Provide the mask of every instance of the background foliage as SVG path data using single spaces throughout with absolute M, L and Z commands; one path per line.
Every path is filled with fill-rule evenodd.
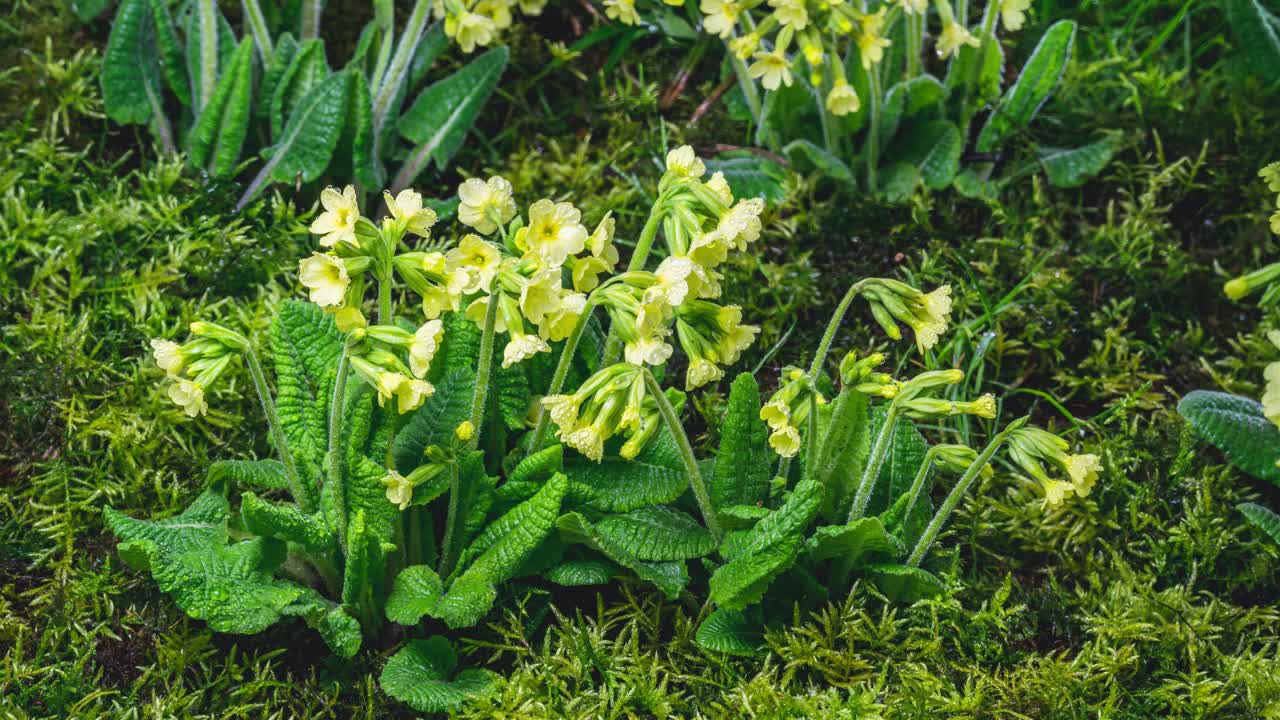
M 770 371 L 810 352 L 836 293 L 857 276 L 898 272 L 924 285 L 948 281 L 964 286 L 952 352 L 980 356 L 982 386 L 1059 429 L 1074 428 L 1098 448 L 1109 472 L 1089 501 L 1046 522 L 1030 492 L 999 469 L 952 521 L 954 582 L 945 597 L 907 608 L 887 606 L 868 589 L 767 639 L 772 653 L 762 661 L 710 658 L 693 644 L 699 609 L 637 587 L 607 595 L 535 594 L 499 623 L 459 636 L 464 662 L 498 669 L 512 678 L 474 717 L 706 716 L 975 717 L 1257 718 L 1280 715 L 1280 552 L 1236 513 L 1239 501 L 1280 507 L 1280 491 L 1245 479 L 1192 437 L 1173 409 L 1177 398 L 1199 386 L 1257 396 L 1268 348 L 1253 332 L 1280 327 L 1277 311 L 1232 306 L 1218 291 L 1223 276 L 1277 255 L 1257 167 L 1280 156 L 1279 111 L 1241 64 L 1226 6 L 1137 0 L 1127 3 L 1038 4 L 1024 37 L 1037 38 L 1052 18 L 1080 23 L 1074 66 L 1039 119 L 1037 140 L 1065 148 L 1110 131 L 1123 142 L 1099 178 L 1076 190 L 1054 190 L 1031 174 L 991 205 L 943 194 L 915 196 L 907 206 L 886 206 L 789 174 L 757 254 L 734 265 L 728 288 L 765 327 L 754 361 Z M 287 626 L 251 640 L 218 634 L 180 614 L 145 575 L 123 568 L 99 520 L 103 504 L 148 517 L 178 510 L 195 497 L 209 461 L 267 454 L 266 436 L 244 387 L 222 389 L 207 419 L 192 424 L 158 394 L 144 343 L 202 317 L 264 333 L 268 309 L 295 292 L 290 268 L 305 245 L 306 212 L 287 191 L 232 214 L 237 188 L 199 182 L 153 151 L 146 133 L 105 122 L 95 74 L 108 29 L 103 20 L 81 26 L 67 8 L 19 1 L 0 18 L 0 151 L 8 159 L 0 175 L 0 706 L 12 717 L 368 717 L 404 714 L 373 685 L 397 638 L 346 663 L 331 659 L 318 637 Z M 662 37 L 642 37 L 608 73 L 609 46 L 595 46 L 546 74 L 552 41 L 572 44 L 591 19 L 575 7 L 555 10 L 512 38 L 512 66 L 455 167 L 504 173 L 519 188 L 548 188 L 593 201 L 588 218 L 645 191 L 638 178 L 653 178 L 664 147 L 685 141 L 702 150 L 748 140 L 718 102 L 690 122 L 718 81 L 710 67 L 695 67 L 672 103 L 665 100 L 683 57 Z M 716 441 L 714 416 L 728 389 L 693 396 L 694 423 L 703 445 Z M 836 346 L 873 349 L 882 336 L 851 324 Z M 418 188 L 429 197 L 451 193 L 457 174 Z M 1031 50 L 1018 44 L 1007 55 L 1019 63 Z

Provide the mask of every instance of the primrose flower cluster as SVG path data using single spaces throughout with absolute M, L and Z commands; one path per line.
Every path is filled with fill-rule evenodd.
M 794 84 L 793 71 L 802 60 L 813 88 L 825 88 L 827 110 L 837 116 L 858 112 L 862 102 L 847 76 L 846 63 L 857 62 L 867 71 L 882 61 L 890 44 L 889 29 L 901 14 L 923 18 L 929 10 L 930 0 L 885 0 L 868 4 L 834 0 L 700 0 L 704 30 L 723 39 L 739 61 L 750 62 L 748 73 L 769 91 Z M 945 59 L 956 55 L 962 46 L 978 47 L 979 39 L 965 24 L 964 18 L 957 18 L 949 0 L 931 1 L 942 23 L 935 47 L 938 56 Z M 989 9 L 993 33 L 997 16 L 1007 30 L 1016 31 L 1023 26 L 1030 0 L 989 0 L 997 5 Z M 640 18 L 633 0 L 605 0 L 606 15 L 625 24 L 639 24 Z
M 518 9 L 523 15 L 532 17 L 541 15 L 548 0 L 444 0 L 433 4 L 433 14 L 437 20 L 443 20 L 445 34 L 454 40 L 465 53 L 471 53 L 477 48 L 493 44 L 500 33 L 510 28 L 513 23 L 514 12 Z

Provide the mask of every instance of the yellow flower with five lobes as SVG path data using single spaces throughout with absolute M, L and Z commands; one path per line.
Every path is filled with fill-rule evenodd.
M 472 53 L 477 46 L 487 46 L 493 42 L 497 29 L 494 21 L 490 18 L 475 12 L 465 11 L 461 15 L 447 14 L 444 28 L 447 35 L 455 40 L 464 53 Z
M 706 181 L 705 186 L 713 192 L 724 206 L 728 207 L 732 205 L 734 200 L 731 188 L 724 175 L 723 172 L 717 171 Z
M 696 180 L 700 180 L 706 172 L 705 165 L 689 145 L 683 145 L 668 152 L 666 159 L 666 173 L 685 178 Z
M 459 441 L 466 442 L 470 441 L 475 435 L 475 426 L 471 421 L 467 420 L 459 424 L 455 429 L 454 435 Z
M 1066 498 L 1075 493 L 1075 487 L 1070 483 L 1065 481 L 1055 480 L 1051 480 L 1041 483 L 1045 494 L 1045 498 L 1042 502 L 1042 508 L 1055 507 L 1059 506 L 1064 502 Z
M 493 278 L 500 269 L 502 257 L 499 248 L 475 234 L 467 234 L 459 241 L 458 245 L 445 253 L 445 267 L 447 271 L 466 270 L 470 281 L 467 287 L 463 288 L 463 293 L 471 293 L 480 290 L 488 291 Z
M 719 365 L 705 358 L 696 357 L 690 359 L 686 374 L 686 390 L 692 390 L 720 380 L 724 375 L 724 371 Z
M 506 368 L 518 363 L 535 355 L 540 352 L 550 352 L 550 346 L 538 335 L 523 333 L 513 332 L 504 350 L 502 366 Z
M 759 79 L 766 90 L 774 91 L 784 85 L 789 87 L 794 83 L 790 67 L 790 62 L 782 51 L 776 51 L 770 52 L 757 51 L 753 54 L 754 62 L 749 66 L 748 71 L 749 76 L 754 79 Z
M 640 17 L 635 7 L 634 0 L 604 0 L 605 12 L 607 17 L 627 25 L 638 25 L 640 22 Z
M 414 487 L 411 481 L 394 470 L 388 470 L 388 474 L 382 479 L 385 489 L 385 495 L 388 501 L 395 505 L 402 511 L 408 507 L 412 499 Z
M 506 225 L 516 214 L 517 210 L 513 196 L 513 189 L 509 181 L 499 176 L 494 176 L 485 181 L 475 178 L 471 178 L 463 182 L 458 189 L 459 205 L 457 213 L 459 221 L 475 229 L 483 235 L 489 235 L 496 231 L 500 225 Z
M 557 342 L 569 337 L 586 307 L 587 299 L 586 294 L 573 292 L 564 292 L 561 296 L 558 307 L 554 313 L 550 313 L 544 316 L 543 322 L 539 324 L 539 335 L 545 339 Z
M 613 243 L 615 228 L 615 220 L 612 216 L 612 211 L 608 211 L 588 238 L 586 242 L 586 249 L 590 251 L 591 256 L 607 264 L 608 269 L 612 269 L 619 259 L 619 254 Z
M 624 357 L 628 363 L 639 366 L 644 364 L 655 366 L 663 364 L 672 356 L 674 348 L 658 334 L 651 334 L 626 342 L 624 346 Z
M 720 362 L 726 365 L 732 365 L 740 359 L 741 353 L 754 342 L 760 330 L 759 326 L 741 324 L 742 312 L 741 307 L 734 305 L 722 306 L 718 312 L 717 319 L 721 333 L 716 349 Z
M 345 263 L 342 259 L 330 254 L 322 253 L 314 253 L 311 257 L 302 259 L 299 263 L 299 278 L 303 286 L 309 289 L 310 301 L 322 307 L 334 307 L 342 305 L 350 280 Z
M 577 421 L 581 398 L 575 394 L 547 395 L 541 399 L 541 403 L 549 414 L 552 422 L 561 428 L 572 427 Z
M 510 27 L 513 21 L 512 8 L 513 0 L 478 0 L 473 7 L 473 11 L 491 19 L 496 30 L 504 30 Z
M 185 379 L 180 379 L 168 387 L 168 396 L 173 402 L 184 410 L 185 414 L 190 417 L 207 414 L 208 406 L 204 398 L 204 392 L 201 385 L 193 381 Z
M 700 9 L 703 14 L 703 27 L 710 34 L 726 39 L 732 36 L 739 16 L 743 9 L 738 4 L 732 0 L 701 0 Z
M 730 41 L 729 47 L 736 57 L 744 61 L 752 56 L 757 50 L 761 40 L 761 36 L 755 33 L 748 34 Z
M 427 374 L 434 356 L 439 349 L 444 333 L 443 323 L 438 319 L 432 319 L 425 323 L 416 330 L 408 350 L 410 370 L 416 378 L 423 378 Z
M 768 437 L 768 444 L 780 457 L 792 457 L 797 454 L 801 444 L 801 439 L 798 431 L 795 427 L 787 425 L 776 429 Z
M 542 199 L 530 206 L 528 212 L 529 224 L 518 231 L 515 238 L 516 246 L 525 252 L 537 256 L 548 268 L 560 268 L 568 256 L 580 254 L 584 249 L 588 234 L 586 228 L 581 224 L 581 212 L 569 202 L 553 202 L 548 199 Z
M 758 197 L 740 200 L 721 217 L 716 229 L 717 235 L 728 245 L 734 247 L 740 251 L 745 251 L 747 245 L 758 240 L 763 226 L 759 218 L 765 207 L 763 199 Z
M 857 39 L 861 62 L 864 70 L 868 70 L 883 60 L 884 48 L 890 45 L 890 41 L 879 34 L 881 30 L 885 8 L 882 7 L 876 14 L 864 16 L 862 23 L 862 30 Z
M 1031 0 L 999 0 L 1000 4 L 1001 20 L 1004 27 L 1011 31 L 1018 31 L 1023 27 L 1026 17 L 1026 11 L 1030 8 Z
M 809 19 L 804 0 L 767 0 L 770 7 L 774 8 L 773 15 L 782 25 L 790 27 L 797 31 L 806 29 Z
M 648 305 L 662 303 L 674 308 L 680 306 L 689 294 L 689 278 L 694 273 L 695 263 L 687 257 L 672 255 L 663 259 L 654 272 L 656 283 L 645 290 L 642 301 Z
M 400 414 L 404 414 L 420 407 L 426 398 L 434 394 L 434 388 L 430 383 L 400 375 L 401 381 L 394 393 L 397 400 L 397 409 Z
M 1081 497 L 1088 496 L 1096 482 L 1102 466 L 1098 457 L 1092 454 L 1085 454 L 1075 455 L 1066 455 L 1064 466 L 1076 494 Z
M 533 324 L 541 324 L 546 316 L 553 314 L 558 311 L 561 301 L 560 272 L 559 268 L 547 268 L 522 281 L 519 298 L 519 305 L 522 315 Z
M 429 236 L 431 227 L 436 223 L 437 216 L 434 210 L 423 206 L 422 195 L 411 189 L 405 189 L 393 197 L 389 191 L 384 191 L 384 200 L 393 218 L 405 231 L 424 238 Z
M 320 199 L 324 212 L 313 221 L 309 229 L 311 233 L 322 236 L 319 241 L 322 246 L 331 247 L 340 242 L 346 242 L 354 246 L 358 245 L 355 233 L 355 226 L 360 217 L 356 193 L 353 186 L 347 185 L 341 193 L 331 187 L 326 188 L 321 192 Z
M 954 20 L 945 24 L 936 44 L 936 53 L 940 58 L 945 59 L 955 55 L 963 45 L 979 47 L 979 40 L 963 26 Z
M 186 359 L 179 344 L 165 339 L 153 338 L 150 342 L 156 364 L 170 376 L 178 376 L 186 362 Z
M 833 86 L 826 99 L 826 107 L 833 115 L 842 116 L 857 112 L 861 108 L 860 99 L 855 90 L 847 81 L 840 81 Z
M 759 414 L 760 419 L 765 421 L 773 430 L 778 430 L 789 425 L 791 418 L 791 413 L 789 405 L 781 399 L 772 399 L 763 406 Z

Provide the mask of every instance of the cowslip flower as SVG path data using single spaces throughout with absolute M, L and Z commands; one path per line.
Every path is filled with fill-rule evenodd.
M 431 227 L 436 223 L 437 216 L 434 210 L 423 207 L 422 195 L 411 189 L 405 189 L 393 197 L 389 191 L 384 191 L 384 199 L 390 212 L 394 219 L 405 231 L 425 238 L 429 236 Z
M 700 9 L 704 16 L 703 23 L 704 29 L 709 33 L 722 38 L 727 38 L 731 37 L 742 9 L 737 3 L 730 0 L 701 0 Z
M 858 35 L 856 42 L 859 49 L 862 67 L 867 70 L 882 61 L 885 47 L 890 46 L 890 41 L 882 36 L 886 8 L 882 7 L 876 13 L 864 15 L 860 18 L 861 31 Z
M 444 28 L 446 35 L 454 39 L 465 54 L 474 51 L 477 46 L 486 46 L 492 43 L 496 34 L 497 26 L 491 18 L 479 13 L 465 11 L 459 15 L 450 14 L 446 16 Z
M 335 307 L 343 304 L 346 291 L 350 284 L 350 278 L 343 260 L 333 255 L 325 253 L 314 253 L 310 257 L 302 259 L 299 263 L 299 279 L 303 286 L 309 289 L 311 302 L 324 307 Z
M 540 336 L 532 334 L 513 332 L 508 343 L 504 349 L 502 366 L 506 368 L 523 361 L 541 352 L 550 352 L 550 347 Z
M 945 24 L 936 44 L 936 54 L 943 59 L 949 58 L 956 54 L 962 46 L 979 47 L 979 42 L 977 38 L 958 22 L 953 21 Z
M 311 233 L 322 236 L 319 241 L 322 246 L 331 247 L 340 242 L 356 245 L 355 227 L 360 215 L 354 186 L 349 185 L 340 193 L 332 187 L 326 188 L 321 192 L 320 200 L 324 210 L 312 223 L 309 229 Z
M 772 52 L 757 52 L 752 56 L 755 61 L 748 67 L 748 73 L 751 78 L 760 80 L 764 88 L 771 91 L 777 90 L 782 85 L 789 87 L 794 83 L 790 67 L 790 62 L 779 49 Z
M 413 483 L 407 478 L 394 470 L 388 470 L 388 474 L 382 479 L 385 489 L 386 499 L 398 507 L 402 511 L 407 509 L 412 499 L 414 488 Z
M 460 202 L 457 212 L 459 221 L 475 229 L 483 235 L 489 235 L 496 231 L 499 225 L 505 225 L 514 217 L 517 211 L 513 196 L 512 186 L 507 180 L 499 176 L 494 176 L 485 181 L 475 178 L 470 178 L 459 185 L 458 194 Z
M 847 82 L 847 81 L 836 83 L 828 94 L 826 104 L 828 111 L 837 116 L 843 116 L 857 112 L 861 108 L 860 100 L 854 88 Z
M 483 290 L 488 291 L 492 280 L 499 270 L 501 263 L 501 253 L 497 247 L 477 235 L 467 234 L 461 239 L 456 247 L 451 249 L 445 254 L 446 270 L 453 271 L 461 268 L 468 269 L 475 286 L 464 288 L 467 293 Z
M 177 405 L 182 408 L 187 416 L 194 417 L 207 414 L 208 406 L 205 400 L 203 387 L 197 382 L 185 379 L 180 379 L 168 387 L 168 397 Z
M 697 180 L 702 178 L 706 171 L 705 165 L 689 145 L 684 145 L 667 152 L 665 167 L 666 173 L 683 178 Z
M 529 224 L 518 232 L 515 239 L 516 246 L 523 251 L 538 256 L 547 267 L 560 268 L 568 256 L 580 253 L 584 250 L 588 234 L 581 222 L 581 212 L 569 202 L 553 202 L 547 198 L 533 203 L 528 210 Z
M 804 0 L 768 0 L 768 4 L 774 9 L 773 15 L 781 23 L 798 31 L 803 30 L 807 27 L 809 19 Z
M 640 23 L 640 17 L 635 7 L 634 0 L 604 0 L 605 13 L 607 17 L 627 25 L 636 25 Z
M 153 338 L 150 342 L 156 364 L 170 376 L 176 376 L 182 369 L 186 361 L 179 344 L 165 339 Z
M 1004 27 L 1011 31 L 1018 31 L 1023 27 L 1026 17 L 1026 11 L 1030 8 L 1031 0 L 1000 0 L 1001 21 Z
M 409 347 L 409 364 L 413 375 L 418 378 L 423 378 L 430 369 L 430 365 L 436 353 L 439 349 L 444 333 L 443 323 L 438 319 L 433 319 L 426 322 L 415 331 L 412 342 Z

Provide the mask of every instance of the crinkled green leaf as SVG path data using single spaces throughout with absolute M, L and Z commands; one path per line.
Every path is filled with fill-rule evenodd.
M 516 430 L 524 428 L 533 398 L 524 363 L 518 363 L 506 369 L 500 366 L 494 367 L 494 389 L 501 418 L 507 429 Z
M 780 202 L 785 194 L 783 183 L 786 178 L 785 170 L 771 159 L 746 151 L 727 152 L 705 161 L 707 174 L 721 172 L 727 181 L 734 196 L 740 198 L 750 198 L 759 197 L 771 204 Z
M 469 368 L 457 368 L 435 383 L 435 393 L 424 401 L 423 405 L 412 413 L 396 437 L 394 456 L 399 471 L 406 474 L 423 462 L 426 448 L 432 445 L 448 446 L 458 425 L 469 418 L 475 387 L 474 371 Z
M 311 182 L 321 175 L 328 166 L 343 129 L 352 82 L 352 74 L 343 72 L 331 75 L 315 85 L 292 109 L 285 125 L 275 144 L 265 149 L 262 154 L 269 159 L 259 175 L 278 183 L 292 183 L 299 177 L 304 182 Z
M 862 518 L 850 524 L 818 527 L 806 542 L 809 555 L 813 560 L 823 560 L 837 558 L 856 566 L 876 556 L 901 554 L 902 547 L 885 529 L 879 518 Z
M 1037 148 L 1038 160 L 1045 171 L 1052 185 L 1065 188 L 1080 186 L 1103 169 L 1111 159 L 1114 153 L 1114 145 L 1113 140 L 1108 139 L 1074 148 Z
M 718 606 L 734 610 L 741 610 L 759 601 L 771 582 L 794 563 L 804 545 L 804 532 L 817 513 L 822 503 L 824 490 L 822 484 L 807 478 L 798 484 L 783 505 L 748 531 L 739 549 L 730 561 L 715 570 L 710 580 L 711 598 Z
M 673 438 L 664 426 L 636 458 L 630 461 L 609 456 L 597 463 L 575 455 L 566 462 L 566 471 L 575 482 L 591 488 L 592 496 L 588 504 L 590 508 L 604 512 L 625 512 L 645 506 L 672 502 L 683 494 L 688 487 L 685 471 Z
M 359 622 L 341 606 L 326 599 L 313 590 L 308 589 L 296 600 L 282 611 L 283 615 L 302 617 L 309 626 L 317 630 L 331 649 L 342 658 L 352 658 L 358 651 L 362 642 L 362 632 Z
M 879 564 L 866 567 L 868 574 L 880 592 L 891 601 L 903 603 L 911 603 L 941 594 L 945 589 L 943 582 L 932 574 L 920 568 L 893 564 Z
M 830 523 L 845 519 L 870 452 L 871 438 L 869 398 L 864 394 L 847 388 L 839 394 L 832 406 L 831 416 L 823 433 L 819 465 L 815 470 L 815 477 L 826 486 L 823 515 Z
M 1003 97 L 980 132 L 976 145 L 977 152 L 991 152 L 1011 133 L 1027 126 L 1055 90 L 1071 59 L 1077 26 L 1071 20 L 1061 20 L 1047 30 L 1016 80 Z
M 951 121 L 939 120 L 930 122 L 909 124 L 907 130 L 900 135 L 889 152 L 889 156 L 917 167 L 925 184 L 932 189 L 943 189 L 950 185 L 959 169 L 960 159 L 963 144 L 959 129 Z
M 424 565 L 409 566 L 401 571 L 397 577 L 387 601 L 385 612 L 388 619 L 402 625 L 416 625 L 424 616 L 432 613 L 443 593 L 443 583 L 435 571 Z
M 1186 395 L 1178 405 L 1178 412 L 1187 419 L 1200 437 L 1221 450 L 1233 465 L 1252 476 L 1280 485 L 1280 467 L 1276 466 L 1280 458 L 1280 429 L 1264 415 L 1262 405 L 1255 400 L 1219 392 L 1197 390 Z
M 289 485 L 283 464 L 274 458 L 262 460 L 226 460 L 213 462 L 207 471 L 206 482 L 208 486 L 225 486 L 228 490 L 232 488 L 266 490 L 287 490 Z
M 762 505 L 732 505 L 719 510 L 719 517 L 722 525 L 725 529 L 730 530 L 749 528 L 771 513 L 770 509 Z
M 212 99 L 201 111 L 188 138 L 187 148 L 192 165 L 207 168 L 214 177 L 229 177 L 239 162 L 241 149 L 247 134 L 252 93 L 252 62 L 254 47 L 252 39 L 244 38 L 236 50 L 231 62 L 219 79 Z
M 331 317 L 315 304 L 292 301 L 282 304 L 270 331 L 277 390 L 277 409 L 286 439 L 304 482 L 313 486 L 321 476 L 321 468 L 328 445 L 328 407 L 330 400 L 322 390 L 327 385 L 325 378 L 335 372 L 342 350 L 343 337 Z
M 436 160 L 437 167 L 444 168 L 462 144 L 476 118 L 496 86 L 506 65 L 509 53 L 506 47 L 496 47 L 482 54 L 454 74 L 428 87 L 420 93 L 410 108 L 401 116 L 396 125 L 401 135 L 416 145 L 415 155 Z
M 509 473 L 507 483 L 531 481 L 540 481 L 563 469 L 563 446 L 557 444 L 545 448 L 526 457 Z
M 241 500 L 241 516 L 247 529 L 254 534 L 300 544 L 313 551 L 327 550 L 333 547 L 335 539 L 332 529 L 326 524 L 319 513 L 308 515 L 303 513 L 295 506 L 277 505 L 267 502 L 251 492 L 245 492 Z
M 193 7 L 186 14 L 184 29 L 187 71 L 191 87 L 191 96 L 197 111 L 206 99 L 201 94 L 203 86 L 202 43 L 202 35 L 200 31 L 200 13 Z M 235 34 L 226 18 L 215 4 L 214 11 L 217 28 L 217 41 L 218 49 L 215 66 L 212 68 L 216 79 L 225 73 L 237 45 Z
M 344 483 L 348 523 L 359 513 L 363 513 L 372 544 L 378 544 L 392 541 L 399 510 L 386 498 L 386 486 L 383 482 L 388 470 L 379 462 L 386 452 L 375 453 L 376 460 L 365 454 L 375 413 L 379 412 L 373 400 L 374 393 L 365 386 L 360 386 L 358 392 L 349 397 L 351 410 L 344 424 L 346 464 Z
M 260 632 L 277 621 L 284 609 L 306 591 L 303 587 L 274 579 L 270 575 L 283 559 L 283 546 L 276 541 L 257 538 L 235 544 L 173 552 L 146 538 L 128 542 L 128 551 L 143 554 L 148 558 L 154 579 L 163 591 L 170 593 L 178 607 L 194 618 L 206 621 L 212 629 L 221 632 L 248 634 Z
M 557 523 L 563 541 L 582 543 L 606 556 L 609 560 L 631 570 L 641 579 L 652 584 L 670 598 L 677 598 L 689 580 L 683 563 L 672 562 L 652 563 L 640 559 L 602 533 L 580 513 L 570 512 L 561 517 Z
M 878 185 L 877 189 L 880 197 L 889 203 L 905 203 L 910 197 L 922 180 L 920 168 L 913 164 L 904 162 L 893 161 L 881 167 L 878 172 Z
M 748 617 L 747 613 L 719 608 L 712 612 L 699 626 L 695 636 L 698 644 L 705 649 L 715 652 L 744 657 L 760 657 L 766 654 L 764 647 L 764 632 L 758 618 L 753 619 Z
M 899 417 L 890 440 L 877 483 L 868 506 L 867 515 L 877 515 L 890 507 L 892 502 L 909 490 L 928 450 L 927 442 L 910 419 Z M 884 423 L 885 413 L 883 408 L 877 408 L 872 414 L 870 437 L 876 437 Z
M 496 595 L 496 586 L 513 576 L 550 533 L 555 524 L 568 483 L 564 475 L 558 474 L 550 479 L 536 495 L 499 518 L 476 539 L 463 555 L 464 560 L 474 558 L 451 584 L 433 612 L 434 616 L 442 620 L 452 628 L 469 627 L 480 621 L 491 608 Z
M 270 59 L 265 64 L 259 84 L 253 109 L 253 119 L 260 121 L 269 121 L 275 92 L 300 49 L 300 45 L 291 33 L 285 32 L 276 39 Z M 152 0 L 162 2 L 164 0 Z
M 757 383 L 751 373 L 742 373 L 734 381 L 731 388 L 724 420 L 721 427 L 721 439 L 709 488 L 713 505 L 718 509 L 734 505 L 752 505 L 767 499 L 771 460 L 767 444 L 767 427 L 760 417 L 761 397 Z
M 184 106 L 191 106 L 190 86 L 182 47 L 179 41 L 166 0 L 148 0 L 149 7 L 155 32 L 156 47 L 159 53 L 160 66 L 167 85 Z
M 140 124 L 148 122 L 162 107 L 154 24 L 148 0 L 123 0 L 115 16 L 102 62 L 101 81 L 104 108 L 110 119 L 123 124 Z
M 1280 516 L 1269 509 L 1255 503 L 1242 503 L 1236 506 L 1250 523 L 1264 532 L 1275 542 L 1280 543 Z
M 131 567 L 142 570 L 148 569 L 149 552 L 131 552 L 129 544 L 138 541 L 148 541 L 170 553 L 181 553 L 201 549 L 214 548 L 225 544 L 227 539 L 227 522 L 230 517 L 230 507 L 222 484 L 213 484 L 203 492 L 180 515 L 160 520 L 136 520 L 109 507 L 103 509 L 105 525 L 120 539 L 119 553 Z
M 605 585 L 619 572 L 619 568 L 612 563 L 604 560 L 582 559 L 566 561 L 555 566 L 544 572 L 543 576 L 551 582 L 561 586 L 570 587 Z
M 1280 76 L 1280 17 L 1266 7 L 1262 0 L 1227 0 L 1226 5 L 1227 16 L 1235 36 L 1234 41 L 1243 53 L 1244 65 L 1253 74 L 1267 83 L 1275 83 Z
M 411 640 L 388 661 L 380 676 L 380 686 L 389 696 L 407 704 L 417 711 L 427 713 L 442 713 L 461 706 L 472 699 L 485 696 L 495 691 L 498 676 L 488 670 L 468 669 L 454 675 L 457 663 L 456 655 L 446 639 L 440 636 L 434 636 L 425 640 L 419 639 Z
M 846 164 L 835 155 L 807 140 L 794 140 L 782 150 L 799 172 L 817 172 L 831 179 L 852 186 L 855 182 L 852 171 Z
M 291 115 L 295 106 L 314 88 L 330 75 L 323 42 L 318 39 L 311 39 L 302 42 L 277 82 L 270 100 L 269 121 L 273 140 L 280 138 L 284 129 L 284 123 Z
M 714 537 L 693 518 L 684 512 L 665 506 L 645 506 L 624 514 L 608 515 L 593 523 L 598 532 L 612 544 L 622 548 L 638 559 L 644 561 L 671 561 L 691 559 L 709 554 L 717 548 Z

